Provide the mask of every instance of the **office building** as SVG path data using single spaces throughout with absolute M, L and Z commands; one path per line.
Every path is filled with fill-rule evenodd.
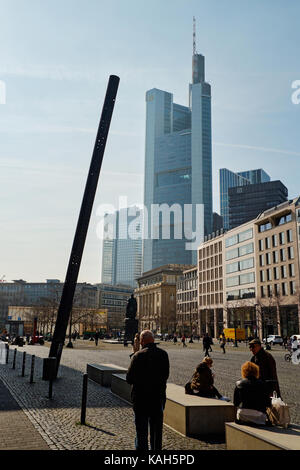
M 177 331 L 179 334 L 190 335 L 197 335 L 199 331 L 198 324 L 198 273 L 197 266 L 184 271 L 181 277 L 177 282 L 176 291 L 176 321 Z
M 254 184 L 229 188 L 228 193 L 228 197 L 229 201 L 228 205 L 229 219 L 229 228 L 232 229 L 256 217 L 260 213 L 281 203 L 287 200 L 288 194 L 287 188 L 279 181 L 270 181 L 270 182 Z
M 229 218 L 229 197 L 228 192 L 229 188 L 248 185 L 253 184 L 262 183 L 270 181 L 269 175 L 262 169 L 249 170 L 235 173 L 225 168 L 219 170 L 220 184 L 220 212 L 223 219 L 223 229 L 230 229 Z
M 189 107 L 174 103 L 172 94 L 155 88 L 146 92 L 146 134 L 145 157 L 144 194 L 144 204 L 147 210 L 145 221 L 144 237 L 143 252 L 143 273 L 166 264 L 196 264 L 197 256 L 197 250 L 186 250 L 186 242 L 190 235 L 184 229 L 182 220 L 176 219 L 171 209 L 170 220 L 164 221 L 161 215 L 151 222 L 152 208 L 154 204 L 160 205 L 165 204 L 170 208 L 174 204 L 178 204 L 183 215 L 185 204 L 192 204 L 193 218 L 185 219 L 186 225 L 190 231 L 196 231 L 195 218 L 196 205 L 202 205 L 203 213 L 201 223 L 200 236 L 212 232 L 212 161 L 211 138 L 211 87 L 205 80 L 205 70 L 204 55 L 197 54 L 194 46 L 192 82 L 189 86 Z M 170 226 L 170 234 L 163 235 L 163 231 L 166 226 Z M 155 233 L 155 237 L 151 237 L 151 233 Z

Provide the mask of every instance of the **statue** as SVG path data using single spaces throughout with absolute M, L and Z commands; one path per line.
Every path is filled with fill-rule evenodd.
M 129 298 L 128 301 L 126 309 L 126 318 L 135 319 L 136 314 L 137 310 L 137 302 L 132 293 L 130 300 Z

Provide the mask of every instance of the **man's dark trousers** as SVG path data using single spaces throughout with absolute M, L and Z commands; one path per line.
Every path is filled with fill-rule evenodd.
M 135 445 L 137 451 L 148 451 L 148 426 L 150 426 L 150 450 L 162 450 L 162 438 L 163 420 L 163 416 L 164 400 L 151 405 L 151 407 L 145 406 L 134 406 L 135 419 L 136 431 L 136 436 Z

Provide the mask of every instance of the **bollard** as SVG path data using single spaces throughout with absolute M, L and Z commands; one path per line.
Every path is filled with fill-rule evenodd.
M 85 425 L 86 413 L 87 395 L 88 376 L 88 374 L 86 373 L 84 374 L 83 375 L 83 384 L 82 397 L 81 416 L 81 425 Z
M 17 348 L 14 349 L 13 363 L 13 367 L 11 368 L 15 369 L 16 361 Z
M 6 364 L 8 364 L 9 356 L 9 346 L 10 345 L 6 344 Z
M 52 377 L 49 381 L 49 393 L 48 398 L 51 399 L 52 399 L 52 394 L 53 384 L 53 380 Z
M 22 377 L 26 376 L 25 375 L 25 371 L 26 357 L 26 353 L 24 350 L 23 354 L 23 358 L 22 369 Z
M 33 379 L 34 373 L 35 357 L 35 355 L 32 355 L 31 368 L 30 378 L 30 382 L 29 382 L 30 384 L 34 383 Z

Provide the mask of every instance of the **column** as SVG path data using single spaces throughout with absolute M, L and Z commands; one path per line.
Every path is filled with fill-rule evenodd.
M 277 333 L 280 337 L 281 335 L 281 330 L 280 313 L 280 307 L 277 303 L 276 308 L 277 324 Z
M 227 309 L 224 309 L 223 307 L 223 328 L 228 328 L 228 314 Z
M 256 305 L 256 325 L 257 327 L 256 334 L 262 341 L 262 316 L 261 307 L 260 305 Z
M 214 308 L 214 338 L 217 338 L 218 336 L 218 313 L 217 308 Z
M 205 311 L 205 329 L 206 331 L 204 332 L 209 332 L 209 328 L 208 319 L 209 313 L 208 315 L 209 310 L 207 308 Z

